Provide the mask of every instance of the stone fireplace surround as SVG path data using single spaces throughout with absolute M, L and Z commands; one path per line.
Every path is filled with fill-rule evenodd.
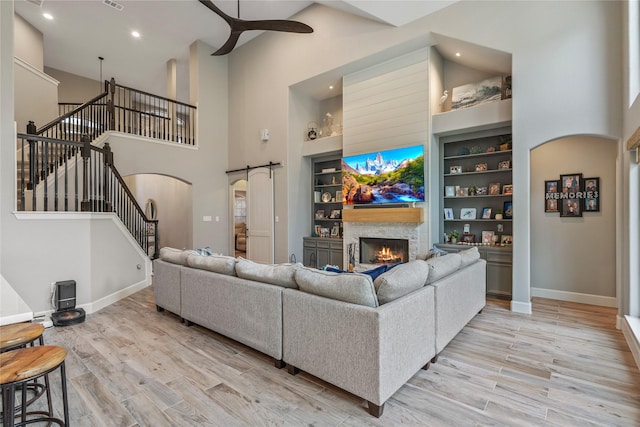
M 417 254 L 422 250 L 427 251 L 421 247 L 426 244 L 426 233 L 421 232 L 421 223 L 409 223 L 387 222 L 382 223 L 364 222 L 348 222 L 344 224 L 343 232 L 344 256 L 344 265 L 347 266 L 349 262 L 347 248 L 349 244 L 354 244 L 355 264 L 354 266 L 356 270 L 364 270 L 377 267 L 375 264 L 365 264 L 359 262 L 359 237 L 399 239 L 404 239 L 408 240 L 409 252 L 409 260 L 414 260 Z

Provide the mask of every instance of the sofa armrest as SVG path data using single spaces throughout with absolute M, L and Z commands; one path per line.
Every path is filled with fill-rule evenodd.
M 184 268 L 180 265 L 167 262 L 160 259 L 153 260 L 153 269 L 154 273 L 152 282 L 154 291 L 154 297 L 156 306 L 160 308 L 165 309 L 177 315 L 181 315 L 181 269 Z
M 436 352 L 440 353 L 446 346 L 462 329 L 486 304 L 486 260 L 480 259 L 474 263 L 459 270 L 454 273 L 428 285 L 434 287 L 435 291 L 436 335 Z
M 378 405 L 382 404 L 435 355 L 433 288 L 425 287 L 385 305 L 373 308 L 330 299 L 286 288 L 283 295 L 283 358 L 285 362 Z

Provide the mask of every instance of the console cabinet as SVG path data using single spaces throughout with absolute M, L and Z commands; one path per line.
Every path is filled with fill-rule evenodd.
M 321 268 L 327 264 L 339 266 L 338 268 L 343 269 L 343 243 L 342 239 L 311 237 L 303 237 L 303 264 L 308 267 Z
M 507 246 L 503 247 L 495 246 L 478 246 L 478 248 L 481 258 L 487 261 L 487 295 L 499 298 L 510 299 L 512 291 L 512 248 Z M 436 244 L 436 247 L 450 253 L 456 253 L 469 248 L 470 246 L 459 244 Z

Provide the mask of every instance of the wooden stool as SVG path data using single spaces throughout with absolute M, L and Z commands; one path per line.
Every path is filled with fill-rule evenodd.
M 44 326 L 38 323 L 18 323 L 8 325 L 0 326 L 0 352 L 3 352 L 26 346 L 28 344 L 32 344 L 35 340 L 39 339 L 39 344 L 42 345 L 44 344 L 43 338 Z
M 8 351 L 0 354 L 0 382 L 3 399 L 3 426 L 7 427 L 20 426 L 36 422 L 52 422 L 62 426 L 69 426 L 69 421 L 65 366 L 66 350 L 60 346 L 36 346 Z M 26 400 L 26 384 L 44 376 L 47 397 L 48 411 L 38 411 L 26 412 L 27 405 L 21 404 L 21 421 L 14 425 L 15 411 L 8 408 L 15 408 L 15 394 L 17 389 L 21 389 L 22 395 L 21 403 Z M 48 374 L 58 368 L 60 368 L 64 421 L 53 417 L 53 409 L 51 401 L 51 393 Z M 37 416 L 41 416 L 27 420 L 27 416 Z

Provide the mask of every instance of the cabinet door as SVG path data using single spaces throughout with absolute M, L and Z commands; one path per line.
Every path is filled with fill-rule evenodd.
M 488 262 L 487 265 L 487 294 L 498 296 L 510 296 L 512 291 L 512 265 Z
M 305 247 L 303 250 L 303 265 L 309 267 L 317 268 L 317 265 L 316 260 L 317 262 L 316 250 L 315 248 L 311 248 Z
M 331 263 L 330 262 L 330 250 L 327 248 L 318 248 L 316 254 L 317 252 L 317 268 L 321 268 L 326 265 Z
M 330 252 L 330 264 L 332 265 L 336 265 L 341 269 L 343 269 L 343 253 L 341 249 L 332 249 Z

